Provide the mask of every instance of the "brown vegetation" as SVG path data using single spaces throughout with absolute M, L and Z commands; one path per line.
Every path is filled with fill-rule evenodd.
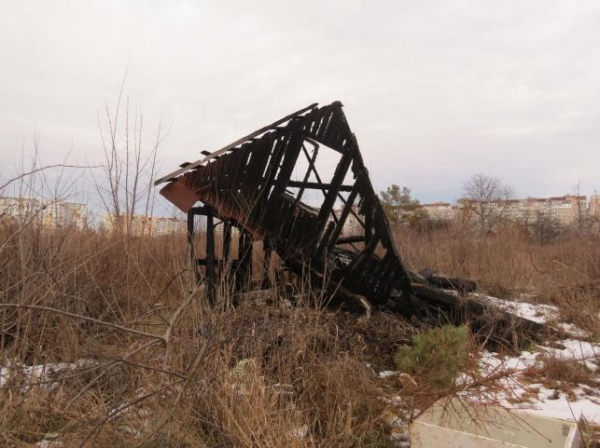
M 552 304 L 557 306 L 563 319 L 593 333 L 598 337 L 600 325 L 600 241 L 597 235 L 567 235 L 550 244 L 540 245 L 532 239 L 526 231 L 517 225 L 508 225 L 499 228 L 495 233 L 484 238 L 474 237 L 467 227 L 456 222 L 439 229 L 424 231 L 404 227 L 396 230 L 396 239 L 405 263 L 412 269 L 433 268 L 448 276 L 476 279 L 482 291 L 496 297 L 507 299 Z
M 199 446 L 272 447 L 294 446 L 385 447 L 390 433 L 389 407 L 384 398 L 404 390 L 378 379 L 376 372 L 394 367 L 394 354 L 420 330 L 399 316 L 376 312 L 368 322 L 353 314 L 290 306 L 283 292 L 277 302 L 268 306 L 257 301 L 242 301 L 237 308 L 224 305 L 213 311 L 206 310 L 204 293 L 191 287 L 183 236 L 133 238 L 90 231 L 46 230 L 33 226 L 24 227 L 0 226 L 0 290 L 1 364 L 8 379 L 0 390 L 0 446 L 25 447 L 54 437 L 56 446 L 193 447 Z M 563 315 L 591 331 L 597 323 L 600 252 L 596 241 L 573 238 L 540 247 L 512 227 L 487 238 L 476 238 L 456 227 L 425 233 L 399 229 L 397 238 L 406 262 L 413 269 L 435 267 L 447 274 L 477 279 L 486 292 L 514 299 L 527 292 L 536 300 L 558 304 Z M 426 392 L 425 379 L 419 378 L 419 405 L 440 395 Z
M 384 395 L 368 362 L 390 365 L 396 347 L 410 340 L 411 326 L 398 317 L 381 313 L 365 324 L 352 315 L 280 306 L 267 306 L 252 302 L 208 312 L 202 290 L 191 291 L 186 265 L 184 236 L 125 238 L 115 234 L 63 230 L 19 229 L 7 226 L 1 228 L 1 289 L 0 314 L 3 375 L 8 378 L 0 391 L 0 446 L 29 446 L 56 433 L 56 446 L 163 446 L 162 440 L 175 447 L 200 446 L 372 446 L 372 440 L 385 440 L 385 426 L 379 418 L 385 406 L 380 397 Z

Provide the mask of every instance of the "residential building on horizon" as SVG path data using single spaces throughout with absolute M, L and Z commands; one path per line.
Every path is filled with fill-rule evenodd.
M 590 196 L 590 198 L 588 208 L 589 214 L 592 216 L 599 216 L 600 218 L 600 195 L 596 194 Z
M 560 196 L 543 198 L 529 197 L 518 199 L 499 200 L 491 202 L 492 207 L 496 207 L 501 210 L 503 217 L 509 220 L 522 222 L 527 224 L 534 222 L 542 216 L 554 220 L 559 224 L 565 226 L 575 223 L 588 216 L 600 216 L 600 196 L 596 195 L 591 196 L 588 203 L 586 195 L 566 195 Z M 468 213 L 470 208 L 475 208 L 477 201 L 468 199 L 460 199 L 453 204 L 446 202 L 435 202 L 420 205 L 427 211 L 430 218 L 440 220 L 456 219 L 462 214 Z
M 100 229 L 106 231 L 112 232 L 118 229 L 120 224 L 124 230 L 130 225 L 129 233 L 134 236 L 151 235 L 155 236 L 160 235 L 167 235 L 187 232 L 187 220 L 173 217 L 163 217 L 139 215 L 130 216 L 124 215 L 119 216 L 122 220 L 121 224 L 114 214 L 106 213 L 103 217 L 100 224 Z
M 58 200 L 41 199 L 22 197 L 0 197 L 0 220 L 19 222 L 31 220 L 39 222 L 43 227 L 50 228 L 69 228 L 74 227 L 80 230 L 84 229 L 87 225 L 87 206 L 84 204 Z

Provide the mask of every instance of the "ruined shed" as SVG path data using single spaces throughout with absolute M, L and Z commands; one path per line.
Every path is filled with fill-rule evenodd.
M 203 267 L 203 277 L 212 284 L 227 271 L 232 272 L 239 278 L 250 274 L 252 241 L 261 239 L 268 261 L 269 251 L 275 250 L 288 269 L 300 274 L 308 270 L 311 277 L 338 295 L 355 298 L 360 295 L 374 305 L 387 304 L 398 308 L 408 303 L 411 288 L 408 274 L 402 265 L 388 221 L 369 178 L 357 141 L 348 124 L 340 101 L 326 106 L 311 105 L 258 130 L 215 152 L 202 152 L 206 156 L 196 162 L 183 164 L 180 169 L 157 180 L 156 184 L 166 183 L 160 193 L 188 215 L 189 229 L 193 233 L 193 216 L 199 214 L 207 216 L 206 256 L 200 259 L 194 257 L 194 263 Z M 232 226 L 240 231 L 238 256 L 234 261 L 230 257 Z M 215 225 L 222 225 L 223 251 L 221 258 L 215 257 Z M 320 158 L 328 160 L 336 168 L 328 173 L 320 172 Z M 309 199 L 311 192 L 319 192 L 320 200 Z M 353 222 L 351 235 L 345 224 L 350 218 Z

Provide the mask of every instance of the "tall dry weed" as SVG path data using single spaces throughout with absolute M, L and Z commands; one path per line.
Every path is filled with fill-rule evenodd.
M 408 228 L 398 229 L 396 237 L 403 258 L 408 267 L 416 271 L 426 268 L 436 269 L 443 274 L 476 280 L 483 292 L 500 298 L 548 303 L 558 306 L 561 317 L 597 335 L 600 327 L 600 241 L 597 235 L 591 234 L 584 236 L 573 234 L 557 239 L 550 244 L 540 245 L 518 226 L 507 226 L 499 229 L 495 234 L 484 237 L 477 237 L 459 223 L 448 227 L 427 232 L 421 232 Z

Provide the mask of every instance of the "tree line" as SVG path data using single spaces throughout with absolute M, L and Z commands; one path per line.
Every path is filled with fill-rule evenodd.
M 510 221 L 507 216 L 508 201 L 514 198 L 514 191 L 512 187 L 497 177 L 479 173 L 472 176 L 464 182 L 462 190 L 462 214 L 467 216 L 470 224 L 479 236 L 485 236 L 493 233 L 500 224 Z M 401 187 L 394 184 L 380 192 L 380 198 L 385 212 L 392 225 L 408 225 L 412 227 L 422 226 L 424 222 L 436 221 L 412 194 L 411 189 L 405 186 Z M 566 230 L 554 216 L 542 210 L 535 210 L 532 216 L 527 216 L 521 221 L 541 244 L 545 244 L 558 237 Z M 600 224 L 597 218 L 589 215 L 584 207 L 577 200 L 574 223 L 571 227 L 581 234 L 587 234 Z M 579 197 L 579 186 L 575 186 L 575 195 Z

